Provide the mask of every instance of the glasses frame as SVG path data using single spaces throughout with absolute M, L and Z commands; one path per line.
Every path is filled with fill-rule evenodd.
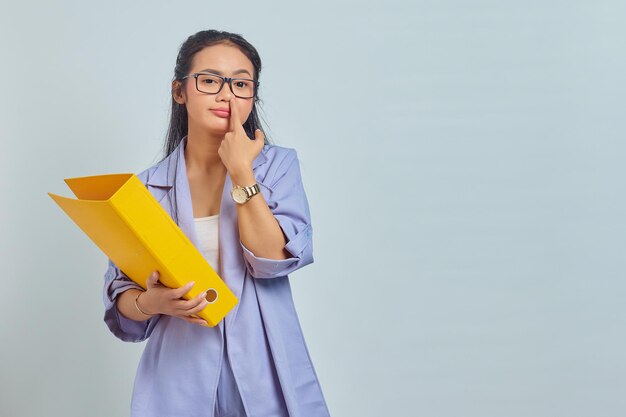
M 261 83 L 257 80 L 245 78 L 234 78 L 221 76 L 221 75 L 208 72 L 196 72 L 198 73 L 193 73 L 181 78 L 183 80 L 191 77 L 195 78 L 195 84 L 197 91 L 206 94 L 214 95 L 219 93 L 227 82 L 231 91 L 236 97 L 245 99 L 254 98 L 257 96 L 258 88 Z M 221 84 L 217 92 L 213 93 L 209 93 L 205 91 L 200 90 L 198 84 L 198 77 L 201 75 L 211 75 L 217 77 L 221 79 Z M 254 89 L 252 97 L 243 97 L 236 94 L 233 89 L 232 82 L 238 80 L 252 81 L 254 84 Z

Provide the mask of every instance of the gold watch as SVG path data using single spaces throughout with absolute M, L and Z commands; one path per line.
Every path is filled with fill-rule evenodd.
M 255 185 L 249 186 L 244 186 L 234 185 L 231 191 L 231 196 L 235 202 L 239 204 L 243 204 L 247 202 L 253 196 L 261 192 L 258 183 L 253 184 Z

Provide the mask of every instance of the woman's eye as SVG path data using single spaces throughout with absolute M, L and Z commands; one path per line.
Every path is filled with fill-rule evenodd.
M 246 83 L 244 82 L 243 82 L 239 81 L 241 82 L 236 82 L 236 86 L 242 88 L 246 87 Z
M 211 79 L 206 79 L 202 81 L 207 84 L 212 83 L 215 81 Z

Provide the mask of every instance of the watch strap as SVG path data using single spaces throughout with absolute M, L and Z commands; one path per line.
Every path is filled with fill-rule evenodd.
M 258 183 L 256 183 L 251 186 L 243 186 L 243 187 L 246 192 L 248 196 L 248 199 L 253 196 L 260 192 L 260 189 Z

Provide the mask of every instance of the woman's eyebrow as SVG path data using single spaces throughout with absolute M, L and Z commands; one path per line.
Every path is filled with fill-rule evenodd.
M 209 68 L 207 68 L 200 71 L 201 72 L 211 72 L 219 75 L 223 75 L 223 73 L 221 71 Z M 231 74 L 234 75 L 238 75 L 236 74 L 246 73 L 250 76 L 252 76 L 248 70 L 244 69 L 238 69 Z

